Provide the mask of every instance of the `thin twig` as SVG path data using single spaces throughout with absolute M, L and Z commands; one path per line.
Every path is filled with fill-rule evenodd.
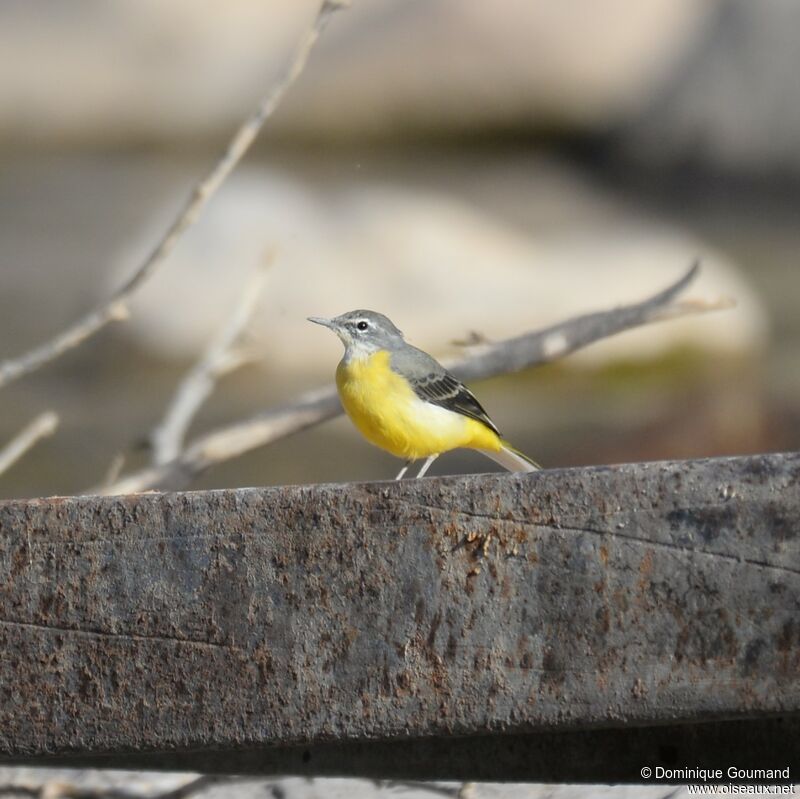
M 197 412 L 211 394 L 218 379 L 245 364 L 251 359 L 236 348 L 255 310 L 266 280 L 266 269 L 269 262 L 265 261 L 252 275 L 230 317 L 212 340 L 205 352 L 180 384 L 162 420 L 151 435 L 153 465 L 162 465 L 178 457 L 183 447 L 186 434 Z
M 716 309 L 716 303 L 672 302 L 697 275 L 699 266 L 696 262 L 681 279 L 663 291 L 638 303 L 576 317 L 551 327 L 480 347 L 478 351 L 446 364 L 461 380 L 478 380 L 516 371 L 555 360 L 591 343 L 623 331 L 656 321 Z M 183 488 L 196 476 L 211 466 L 286 437 L 337 416 L 342 410 L 335 387 L 331 386 L 306 393 L 294 402 L 262 412 L 252 417 L 223 427 L 199 437 L 172 461 L 124 476 L 114 484 L 95 488 L 93 492 L 107 495 L 132 493 L 159 488 Z
M 271 116 L 306 65 L 310 53 L 332 13 L 348 4 L 346 0 L 324 0 L 315 19 L 298 44 L 285 73 L 263 98 L 255 110 L 236 131 L 223 153 L 206 176 L 194 187 L 178 214 L 145 260 L 109 299 L 48 341 L 21 356 L 0 363 L 0 388 L 18 378 L 35 370 L 85 341 L 112 321 L 127 318 L 127 303 L 131 295 L 145 282 L 170 254 L 181 237 L 194 223 L 205 206 L 247 151 L 267 119 Z
M 0 452 L 0 475 L 5 472 L 29 450 L 42 439 L 53 434 L 59 425 L 59 416 L 52 411 L 47 411 L 38 416 L 17 434 Z
M 107 470 L 104 480 L 103 485 L 111 485 L 117 481 L 122 473 L 126 462 L 126 454 L 123 452 L 118 452 L 112 459 Z

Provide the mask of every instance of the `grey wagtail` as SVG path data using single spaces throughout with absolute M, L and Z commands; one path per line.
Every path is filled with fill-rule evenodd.
M 473 394 L 430 355 L 406 342 L 400 330 L 383 314 L 366 310 L 355 310 L 330 319 L 309 317 L 309 321 L 328 327 L 336 333 L 345 346 L 345 353 L 336 370 L 336 383 L 343 407 L 354 424 L 368 441 L 407 461 L 395 479 L 400 480 L 414 460 L 427 458 L 416 477 L 422 477 L 439 454 L 458 448 L 471 448 L 480 451 L 510 471 L 534 472 L 538 466 L 509 445 Z

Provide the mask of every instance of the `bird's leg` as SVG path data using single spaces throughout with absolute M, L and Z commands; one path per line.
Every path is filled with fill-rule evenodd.
M 428 457 L 418 473 L 417 478 L 423 477 L 428 470 L 431 465 L 438 456 L 438 453 Z
M 397 481 L 401 480 L 405 474 L 411 464 L 414 461 L 410 459 L 407 460 L 395 479 Z

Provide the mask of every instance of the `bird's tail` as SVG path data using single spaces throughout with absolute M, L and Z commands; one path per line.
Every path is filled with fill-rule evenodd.
M 517 450 L 512 447 L 506 442 L 501 442 L 501 450 L 495 451 L 482 449 L 479 451 L 490 458 L 510 472 L 532 472 L 541 468 L 539 465 Z

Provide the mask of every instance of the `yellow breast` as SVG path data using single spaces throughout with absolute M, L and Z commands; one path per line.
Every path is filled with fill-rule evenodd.
M 367 357 L 340 362 L 336 374 L 337 387 L 344 409 L 359 431 L 372 443 L 403 459 L 418 459 L 461 447 L 471 447 L 496 451 L 500 448 L 500 441 L 496 434 L 482 423 L 463 415 L 424 401 L 417 396 L 407 380 L 390 368 L 390 352 L 380 351 Z

